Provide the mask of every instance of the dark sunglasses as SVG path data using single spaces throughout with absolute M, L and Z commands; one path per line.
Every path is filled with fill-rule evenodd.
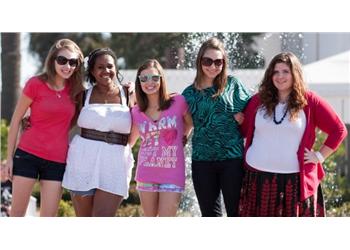
M 151 80 L 154 82 L 159 82 L 159 81 L 161 77 L 161 75 L 139 75 L 138 77 L 141 83 L 142 82 L 147 82 Z
M 221 67 L 219 66 L 223 65 L 224 60 L 222 59 L 217 59 L 213 60 L 213 59 L 207 57 L 203 57 L 201 61 L 201 63 L 204 67 L 205 66 L 209 67 L 214 63 L 216 67 Z
M 56 58 L 56 62 L 60 65 L 66 65 L 67 63 L 68 62 L 71 67 L 74 67 L 78 65 L 78 59 L 75 58 L 69 59 L 63 56 L 57 56 Z

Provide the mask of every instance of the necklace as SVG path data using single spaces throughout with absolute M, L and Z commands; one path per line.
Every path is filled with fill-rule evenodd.
M 62 86 L 58 86 L 55 84 L 47 84 L 47 85 L 50 89 L 54 91 L 57 98 L 61 98 L 62 96 L 62 92 L 63 92 L 65 88 L 65 84 L 61 85 Z
M 100 98 L 101 96 L 104 101 L 104 104 L 113 103 L 114 103 L 112 99 L 115 99 L 116 95 L 118 96 L 118 92 L 119 88 L 115 85 L 113 85 L 106 91 L 100 90 L 102 89 L 97 88 L 97 93 L 98 91 Z
M 276 116 L 276 106 L 273 113 L 273 120 L 276 125 L 278 125 L 282 123 L 285 118 L 287 114 L 287 108 L 286 108 L 284 113 L 282 117 L 279 121 L 277 121 Z
M 148 109 L 153 110 L 159 111 L 159 106 L 157 105 L 158 106 L 148 107 Z

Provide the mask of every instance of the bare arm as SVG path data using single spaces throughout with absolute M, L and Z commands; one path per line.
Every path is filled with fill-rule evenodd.
M 7 154 L 7 159 L 6 166 L 8 169 L 10 178 L 12 178 L 13 159 L 12 159 L 16 145 L 18 133 L 20 128 L 21 121 L 22 119 L 32 102 L 32 99 L 31 99 L 23 94 L 22 94 L 19 99 L 12 117 L 9 130 L 7 141 L 7 147 L 8 145 Z
M 183 143 L 186 144 L 188 138 L 193 128 L 193 122 L 191 114 L 189 112 L 185 112 L 187 113 L 183 116 L 184 122 L 184 136 L 183 134 L 184 138 Z
M 133 147 L 140 135 L 139 134 L 138 128 L 136 124 L 133 123 L 131 130 L 131 132 L 129 138 L 129 143 L 131 147 Z

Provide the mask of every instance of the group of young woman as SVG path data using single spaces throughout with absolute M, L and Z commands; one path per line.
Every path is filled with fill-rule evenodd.
M 156 59 L 149 59 L 138 68 L 134 87 L 121 85 L 116 56 L 111 49 L 105 48 L 93 50 L 87 57 L 85 70 L 86 78 L 90 85 L 88 89 L 83 88 L 83 71 L 84 57 L 78 46 L 69 39 L 58 40 L 52 47 L 46 59 L 44 73 L 29 79 L 24 88 L 12 118 L 8 138 L 8 153 L 6 167 L 13 184 L 11 216 L 24 216 L 34 184 L 39 177 L 41 197 L 40 216 L 56 216 L 62 192 L 62 186 L 70 191 L 76 216 L 114 216 L 122 200 L 127 197 L 134 161 L 131 150 L 137 139 L 141 138 L 135 178 L 145 216 L 175 216 L 185 185 L 185 164 L 184 145 L 192 133 L 192 179 L 202 216 L 222 216 L 222 195 L 227 216 L 325 216 L 325 210 L 320 183 L 325 174 L 321 164 L 340 144 L 347 134 L 345 126 L 331 107 L 320 97 L 306 88 L 301 65 L 296 56 L 289 52 L 276 55 L 268 66 L 257 93 L 253 96 L 239 79 L 227 73 L 228 59 L 222 42 L 216 38 L 211 38 L 202 44 L 196 60 L 197 73 L 193 83 L 186 88 L 181 94 L 169 94 L 163 68 Z M 320 149 L 313 149 L 317 128 L 328 134 L 327 138 Z M 17 144 L 21 121 L 28 109 L 30 109 L 30 126 L 23 130 Z M 69 142 L 69 130 L 77 124 L 81 132 Z

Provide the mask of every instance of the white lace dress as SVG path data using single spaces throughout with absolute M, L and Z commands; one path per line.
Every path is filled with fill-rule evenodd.
M 64 176 L 62 186 L 70 190 L 81 191 L 87 191 L 94 188 L 122 196 L 126 199 L 128 196 L 129 183 L 131 178 L 131 172 L 134 162 L 133 156 L 129 144 L 125 146 L 116 144 L 109 144 L 105 142 L 82 138 L 80 135 L 76 135 L 70 143 L 68 153 L 66 170 Z M 131 116 L 123 89 L 119 84 L 122 100 L 122 104 L 89 104 L 90 97 L 93 88 L 90 88 L 87 93 L 85 102 L 78 119 L 78 126 L 82 128 L 92 129 L 105 132 L 111 131 L 126 134 L 130 133 L 131 125 Z

